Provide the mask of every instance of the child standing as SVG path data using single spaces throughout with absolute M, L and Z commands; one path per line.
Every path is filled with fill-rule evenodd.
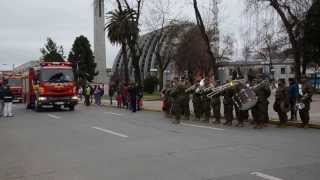
M 120 92 L 121 91 L 117 91 L 116 102 L 117 100 L 117 107 L 120 108 L 122 107 L 122 100 L 123 98 Z

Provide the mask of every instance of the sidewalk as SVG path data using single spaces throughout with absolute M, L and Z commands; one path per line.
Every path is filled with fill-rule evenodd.
M 319 128 L 320 130 L 320 94 L 319 96 L 318 94 L 313 96 L 313 102 L 311 103 L 310 118 L 310 126 L 312 127 Z M 161 101 L 144 101 L 143 108 L 144 110 L 149 111 L 160 112 L 162 111 L 161 106 Z M 279 122 L 277 114 L 273 109 L 274 97 L 274 91 L 269 99 L 269 115 L 272 122 L 270 123 L 275 123 Z M 289 125 L 298 125 L 302 122 L 299 119 L 299 114 L 298 117 L 298 121 L 294 122 L 289 122 Z M 110 104 L 108 100 L 104 100 L 103 103 L 105 105 L 110 106 Z M 193 112 L 193 107 L 191 101 L 190 103 L 190 107 L 192 112 Z M 223 107 L 222 105 L 221 112 L 223 115 Z M 113 106 L 116 107 L 116 103 L 114 103 Z M 288 114 L 288 117 L 290 117 L 290 111 Z

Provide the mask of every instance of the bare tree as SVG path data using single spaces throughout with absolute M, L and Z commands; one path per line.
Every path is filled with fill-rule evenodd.
M 197 0 L 193 0 L 193 5 L 195 12 L 195 14 L 197 25 L 201 33 L 202 38 L 205 43 L 206 48 L 206 52 L 208 53 L 210 61 L 211 66 L 214 74 L 214 78 L 217 79 L 218 79 L 218 68 L 216 62 L 216 57 L 215 57 L 213 52 L 212 52 L 210 44 L 210 40 L 206 30 L 204 22 L 198 7 L 198 3 Z
M 203 41 L 202 36 L 200 31 L 196 25 L 192 25 L 188 32 L 185 32 L 182 37 L 181 40 L 178 45 L 175 64 L 176 68 L 180 74 L 185 74 L 183 73 L 187 72 L 188 78 L 191 83 L 193 83 L 194 79 L 194 77 L 198 76 L 202 76 L 209 75 L 211 69 L 210 65 L 209 56 L 207 52 L 206 54 L 207 48 L 206 43 Z
M 280 55 L 284 54 L 280 51 L 286 50 L 283 48 L 287 46 L 289 42 L 282 29 L 278 30 L 276 30 L 275 25 L 271 22 L 267 20 L 265 20 L 261 29 L 257 34 L 256 41 L 257 46 L 255 49 L 258 55 L 262 57 L 265 61 L 269 63 L 269 71 L 270 75 L 272 73 L 273 65 L 273 60 L 277 58 L 284 58 L 286 57 Z
M 234 45 L 235 41 L 234 37 L 230 34 L 228 34 L 224 36 L 220 47 L 219 48 L 218 52 L 216 54 L 216 58 L 217 62 L 220 62 L 224 60 L 230 60 L 234 54 Z
M 149 7 L 150 15 L 146 17 L 146 24 L 152 31 L 156 31 L 156 39 L 157 45 L 153 53 L 156 59 L 156 63 L 158 66 L 158 76 L 160 88 L 161 90 L 163 87 L 164 72 L 168 66 L 174 59 L 177 42 L 178 33 L 181 25 L 175 19 L 175 17 L 172 17 L 171 8 L 172 7 L 171 0 L 154 0 L 151 7 Z
M 270 7 L 276 11 L 285 29 L 291 45 L 295 62 L 295 66 L 296 78 L 299 80 L 301 77 L 301 59 L 303 54 L 302 49 L 302 42 L 303 32 L 302 30 L 305 18 L 305 15 L 309 8 L 311 7 L 313 0 L 246 0 L 249 9 L 253 9 L 258 12 L 262 7 Z M 303 73 L 305 73 L 305 69 L 304 67 Z

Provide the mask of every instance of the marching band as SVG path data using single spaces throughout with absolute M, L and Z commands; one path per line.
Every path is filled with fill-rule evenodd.
M 190 98 L 192 103 L 195 117 L 195 120 L 200 121 L 203 116 L 203 122 L 207 122 L 213 124 L 221 124 L 221 106 L 223 102 L 225 120 L 224 125 L 231 126 L 234 119 L 234 111 L 238 122 L 236 126 L 239 127 L 244 127 L 244 122 L 249 120 L 249 111 L 251 111 L 252 118 L 251 125 L 252 123 L 257 130 L 267 126 L 269 119 L 268 108 L 269 102 L 268 100 L 271 94 L 269 80 L 263 80 L 261 75 L 259 75 L 251 82 L 246 82 L 245 79 L 232 80 L 223 85 L 214 84 L 209 82 L 206 78 L 188 87 L 187 81 L 183 80 L 180 81 L 174 80 L 170 86 L 162 90 L 163 100 L 163 110 L 167 116 L 174 116 L 175 120 L 174 123 L 179 123 L 182 116 L 186 119 L 190 119 Z M 275 101 L 272 108 L 277 112 L 280 122 L 278 126 L 284 128 L 287 124 L 288 118 L 287 114 L 292 108 L 299 113 L 302 121 L 302 127 L 308 127 L 310 104 L 312 100 L 313 88 L 303 77 L 300 87 L 300 93 L 294 105 L 291 105 L 288 97 L 289 90 L 285 83 L 284 79 L 279 80 L 278 87 L 275 93 Z M 215 120 L 210 120 L 212 114 Z M 221 96 L 223 96 L 223 101 L 221 101 Z

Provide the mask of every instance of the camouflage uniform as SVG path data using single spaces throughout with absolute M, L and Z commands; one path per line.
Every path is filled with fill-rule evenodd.
M 220 109 L 221 111 L 221 101 L 219 93 L 218 95 L 213 96 L 211 100 L 211 106 L 213 110 L 213 115 L 215 119 L 214 123 L 219 124 L 221 123 L 221 114 Z
M 172 90 L 171 95 L 173 99 L 173 104 L 175 119 L 176 121 L 174 122 L 180 124 L 180 119 L 182 114 L 185 90 L 184 86 L 180 83 L 178 83 L 176 87 Z
M 249 113 L 248 110 L 240 110 L 240 106 L 239 108 L 235 103 L 234 107 L 235 106 L 236 117 L 238 121 L 238 124 L 235 126 L 242 127 L 244 126 L 244 122 L 246 119 L 247 121 L 249 117 Z M 237 85 L 235 88 L 235 92 L 238 93 L 244 88 L 245 88 L 245 87 L 241 85 Z
M 299 97 L 299 101 L 303 103 L 306 106 L 303 109 L 299 110 L 299 114 L 302 122 L 303 123 L 303 127 L 307 127 L 309 123 L 310 117 L 309 110 L 310 112 L 310 105 L 312 101 L 313 89 L 313 88 L 310 84 L 305 81 L 302 86 L 302 96 Z
M 223 124 L 226 125 L 232 125 L 233 117 L 234 119 L 233 114 L 233 107 L 234 103 L 233 98 L 232 98 L 234 94 L 234 89 L 232 88 L 230 88 L 224 91 L 226 92 L 223 93 L 224 99 L 223 98 L 224 109 L 224 116 L 226 120 L 227 121 Z
M 254 89 L 254 91 L 256 94 L 258 99 L 257 103 L 252 109 L 252 113 L 254 121 L 256 125 L 255 128 L 262 128 L 264 124 L 266 124 L 267 123 L 269 119 L 268 112 L 268 107 L 269 101 L 268 103 L 268 98 L 271 94 L 271 92 L 270 87 L 264 86 L 264 85 Z M 260 82 L 263 80 L 258 80 L 255 82 Z
M 189 120 L 190 116 L 190 108 L 189 104 L 190 100 L 190 94 L 184 91 L 188 88 L 187 87 L 185 84 L 183 87 L 184 90 L 183 91 L 182 97 L 183 95 L 182 110 L 182 114 L 185 116 L 186 120 Z
M 205 122 L 209 122 L 209 121 L 211 114 L 211 105 L 210 101 L 212 100 L 208 97 L 207 98 L 207 93 L 203 92 L 201 95 L 202 104 L 202 108 L 204 116 L 204 120 Z M 208 88 L 209 87 L 208 83 L 204 88 Z
M 276 91 L 275 97 L 275 101 L 273 107 L 273 108 L 277 113 L 279 117 L 280 122 L 279 126 L 284 127 L 286 126 L 288 120 L 287 111 L 288 113 L 290 109 L 288 89 L 285 85 L 284 82 L 280 82 L 282 83 L 279 83 L 279 86 Z
M 195 116 L 197 120 L 200 120 L 202 113 L 202 100 L 201 93 L 196 91 L 194 91 L 192 98 L 193 105 Z

